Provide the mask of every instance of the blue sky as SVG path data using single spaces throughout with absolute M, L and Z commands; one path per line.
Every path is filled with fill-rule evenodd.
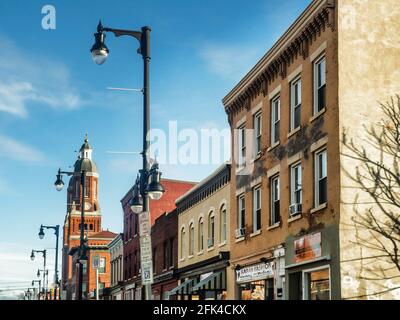
M 137 29 L 144 25 L 151 25 L 151 97 L 152 127 L 167 130 L 169 120 L 176 120 L 179 128 L 228 128 L 221 100 L 228 92 L 271 46 L 310 2 L 310 0 L 207 1 L 133 1 L 123 0 L 90 2 L 73 0 L 43 1 L 5 0 L 0 2 L 0 286 L 11 280 L 32 280 L 39 262 L 31 263 L 29 253 L 31 249 L 53 248 L 53 236 L 49 233 L 43 241 L 37 238 L 38 227 L 41 223 L 62 225 L 65 213 L 66 192 L 56 192 L 53 185 L 56 171 L 59 166 L 67 170 L 74 162 L 86 131 L 94 150 L 94 157 L 100 172 L 100 203 L 103 215 L 103 227 L 119 233 L 122 229 L 121 209 L 119 201 L 129 188 L 141 163 L 139 156 L 108 154 L 107 150 L 140 151 L 142 128 L 142 94 L 107 90 L 106 87 L 140 88 L 142 83 L 142 59 L 136 52 L 138 45 L 134 39 L 107 35 L 106 42 L 111 54 L 103 66 L 93 64 L 89 51 L 93 43 L 93 34 L 100 17 L 106 27 Z M 162 169 L 164 177 L 196 181 L 201 180 L 218 165 L 165 165 Z M 43 30 L 41 9 L 46 3 L 56 7 L 56 30 Z M 53 260 L 53 251 L 48 259 Z

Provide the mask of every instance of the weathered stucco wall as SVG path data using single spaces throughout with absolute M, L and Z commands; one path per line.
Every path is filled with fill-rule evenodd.
M 367 137 L 363 125 L 370 125 L 380 120 L 382 116 L 378 101 L 385 102 L 392 96 L 400 91 L 400 2 L 396 0 L 338 0 L 338 22 L 339 100 L 339 125 L 341 133 L 346 127 L 349 136 L 354 138 L 358 144 L 367 144 L 362 140 Z M 376 254 L 357 239 L 356 234 L 367 236 L 367 233 L 355 227 L 351 219 L 355 214 L 354 203 L 356 192 L 359 196 L 357 209 L 362 210 L 373 205 L 361 204 L 371 200 L 362 192 L 348 188 L 356 185 L 345 175 L 344 169 L 354 173 L 357 162 L 341 155 L 341 207 L 340 226 L 341 284 L 342 298 L 351 298 L 361 296 L 369 298 L 400 299 L 400 290 L 392 290 L 382 295 L 373 295 L 375 293 L 390 289 L 396 285 L 400 287 L 400 278 L 375 280 L 364 280 L 365 277 L 379 278 L 379 274 L 374 274 L 368 270 L 387 267 L 383 259 L 364 259 Z M 380 211 L 374 207 L 374 216 L 379 217 Z M 373 156 L 373 149 L 369 148 L 370 155 Z

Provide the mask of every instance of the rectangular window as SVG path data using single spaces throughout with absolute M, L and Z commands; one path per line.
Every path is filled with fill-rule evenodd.
M 90 182 L 89 178 L 86 177 L 85 184 L 85 190 L 84 195 L 85 197 L 89 197 L 90 187 Z
M 314 114 L 316 114 L 324 108 L 326 107 L 326 60 L 324 56 L 314 63 Z
M 262 126 L 262 115 L 260 111 L 259 113 L 255 114 L 254 117 L 253 121 L 254 129 L 254 156 L 256 157 L 261 151 L 261 146 Z
M 201 252 L 204 250 L 204 224 L 202 218 L 199 222 L 199 228 L 198 245 L 198 251 Z
M 106 271 L 106 258 L 100 258 L 99 271 L 99 273 L 105 273 Z
M 244 125 L 239 128 L 238 129 L 238 166 L 240 167 L 244 167 L 246 163 L 246 130 Z
M 290 113 L 291 111 L 290 118 L 290 131 L 291 131 L 301 126 L 301 105 L 302 101 L 301 90 L 301 79 L 297 79 L 291 83 L 291 104 Z
M 169 252 L 170 250 L 169 255 L 169 261 L 168 265 L 171 267 L 173 266 L 174 262 L 174 238 L 172 238 L 170 239 Z
M 291 205 L 300 204 L 302 203 L 302 170 L 301 165 L 299 162 L 298 164 L 292 165 L 290 171 L 291 175 L 290 180 L 290 188 L 291 192 L 290 197 Z
M 169 251 L 168 245 L 168 241 L 164 241 L 163 246 L 163 252 L 164 256 L 163 261 L 163 270 L 167 269 L 167 268 L 169 265 L 168 261 L 169 259 L 168 255 Z
M 93 194 L 95 200 L 97 196 L 97 183 L 94 179 L 93 184 Z
M 271 145 L 273 145 L 279 142 L 279 138 L 280 114 L 280 97 L 276 97 L 272 102 L 271 111 Z
M 212 247 L 214 246 L 215 232 L 215 219 L 214 215 L 210 215 L 209 218 L 208 235 L 208 248 Z
M 315 208 L 327 202 L 327 151 L 323 150 L 315 154 Z
M 244 194 L 238 197 L 238 229 L 246 228 L 245 227 L 245 198 Z
M 274 176 L 276 177 L 271 178 L 270 182 L 271 202 L 271 208 L 270 225 L 272 226 L 278 224 L 280 221 L 280 203 L 279 176 Z
M 305 290 L 304 295 L 307 300 L 330 300 L 330 271 L 328 267 L 324 269 L 316 270 L 312 271 L 308 271 L 304 272 L 304 288 Z
M 221 209 L 220 218 L 220 229 L 221 227 L 220 234 L 220 242 L 222 243 L 226 241 L 227 239 L 227 215 L 226 208 L 225 206 Z
M 253 189 L 253 232 L 255 232 L 261 229 L 261 188 L 262 187 L 258 186 Z

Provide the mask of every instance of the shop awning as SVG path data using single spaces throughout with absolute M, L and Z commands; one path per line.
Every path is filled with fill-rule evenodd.
M 169 295 L 180 295 L 178 294 L 188 295 L 192 294 L 192 287 L 197 284 L 195 279 L 188 279 L 170 291 L 169 290 Z
M 226 290 L 226 276 L 225 269 L 221 271 L 215 272 L 195 285 L 192 289 L 192 291 L 205 290 Z

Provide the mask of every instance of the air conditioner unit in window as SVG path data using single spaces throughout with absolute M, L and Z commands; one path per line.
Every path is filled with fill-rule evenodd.
M 237 239 L 241 238 L 245 236 L 245 228 L 239 228 L 235 230 L 235 234 L 236 238 Z
M 290 216 L 294 216 L 302 213 L 302 204 L 296 203 L 297 204 L 293 204 L 289 206 L 289 212 Z
M 214 238 L 208 238 L 208 246 L 209 248 L 213 246 L 214 244 Z

